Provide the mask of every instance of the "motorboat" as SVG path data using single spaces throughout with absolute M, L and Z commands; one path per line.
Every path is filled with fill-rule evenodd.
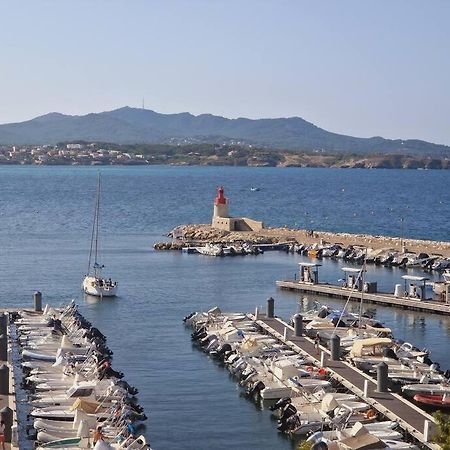
M 450 395 L 450 384 L 432 384 L 421 383 L 417 384 L 412 384 L 406 385 L 401 388 L 404 395 L 409 397 L 413 397 L 417 394 L 422 395 L 443 395 L 445 394 Z
M 212 256 L 222 256 L 223 252 L 222 246 L 217 244 L 215 244 L 207 243 L 205 246 L 201 247 L 196 247 L 197 252 L 203 255 Z
M 444 393 L 446 394 L 431 395 L 433 394 L 416 394 L 413 396 L 413 400 L 418 403 L 423 404 L 421 405 L 431 406 L 442 409 L 450 409 L 450 394 Z
M 100 184 L 100 172 L 98 178 L 94 217 L 91 239 L 88 266 L 88 272 L 82 283 L 82 288 L 85 294 L 101 298 L 106 297 L 113 297 L 117 295 L 118 283 L 110 278 L 104 278 L 102 275 L 102 271 L 105 265 L 98 263 L 99 251 L 99 234 L 100 200 L 101 185 Z

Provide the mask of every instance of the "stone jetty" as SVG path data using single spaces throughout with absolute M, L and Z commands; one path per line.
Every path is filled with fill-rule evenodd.
M 362 246 L 377 249 L 392 249 L 400 251 L 404 248 L 411 252 L 416 253 L 438 254 L 444 257 L 450 257 L 450 242 L 444 241 L 423 240 L 384 236 L 376 236 L 365 234 L 337 233 L 322 231 L 316 231 L 300 229 L 276 228 L 265 228 L 258 231 L 229 231 L 218 229 L 206 224 L 195 225 L 191 224 L 178 226 L 167 235 L 172 237 L 172 241 L 155 244 L 155 249 L 162 250 L 180 250 L 183 246 L 209 243 L 217 243 L 228 244 L 234 242 L 248 242 L 254 244 L 269 244 L 286 243 L 313 244 L 340 243 L 343 247 L 354 246 Z

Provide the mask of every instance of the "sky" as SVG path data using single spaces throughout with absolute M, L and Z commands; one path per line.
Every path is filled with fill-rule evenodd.
M 241 117 L 259 118 L 299 116 L 327 130 L 361 137 L 414 138 L 450 145 L 450 0 L 325 0 L 321 1 L 283 0 L 2 0 L 0 7 L 0 123 L 23 121 L 53 111 L 69 114 L 85 114 L 127 106 L 144 107 L 163 113 L 190 112 L 194 114 L 210 113 L 232 118 Z

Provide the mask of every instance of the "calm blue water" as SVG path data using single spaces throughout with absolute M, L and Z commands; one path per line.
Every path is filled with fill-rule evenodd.
M 223 184 L 230 199 L 231 212 L 264 220 L 269 226 L 285 225 L 327 230 L 401 235 L 400 218 L 404 218 L 404 234 L 411 237 L 449 240 L 450 197 L 450 172 L 440 171 L 214 168 L 141 167 L 133 168 L 109 167 L 102 170 L 103 189 L 102 210 L 102 255 L 109 274 L 120 282 L 120 297 L 114 300 L 86 302 L 78 289 L 86 268 L 94 199 L 97 169 L 84 167 L 0 167 L 0 289 L 2 306 L 31 304 L 32 293 L 39 288 L 47 301 L 57 304 L 76 298 L 86 316 L 108 336 L 109 345 L 114 352 L 114 365 L 125 372 L 128 380 L 140 388 L 139 399 L 148 414 L 147 433 L 155 449 L 290 449 L 293 445 L 277 433 L 269 414 L 243 398 L 227 374 L 191 345 L 189 333 L 181 324 L 182 317 L 191 311 L 219 305 L 225 310 L 253 311 L 256 305 L 265 305 L 266 297 L 275 296 L 277 314 L 286 317 L 301 308 L 308 308 L 314 298 L 302 299 L 296 294 L 278 291 L 273 281 L 288 276 L 292 278 L 301 256 L 269 253 L 255 257 L 217 259 L 177 253 L 153 251 L 152 245 L 173 227 L 182 223 L 210 222 L 215 186 Z M 448 351 L 450 318 L 371 306 L 378 317 L 395 330 L 397 336 L 432 349 L 432 358 L 450 367 Z M 381 288 L 391 290 L 405 272 L 401 270 L 370 269 L 369 276 L 378 281 Z M 339 264 L 325 261 L 321 276 L 332 283 L 341 277 Z M 262 187 L 260 192 L 250 192 L 252 186 Z

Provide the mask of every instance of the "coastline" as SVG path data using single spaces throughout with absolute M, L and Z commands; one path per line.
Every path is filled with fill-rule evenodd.
M 227 243 L 235 241 L 248 241 L 254 243 L 277 243 L 296 242 L 301 244 L 338 243 L 346 247 L 351 246 L 361 246 L 374 249 L 392 249 L 401 251 L 403 245 L 409 252 L 418 253 L 426 253 L 430 255 L 441 255 L 445 257 L 450 257 L 450 241 L 423 240 L 386 236 L 376 236 L 365 234 L 355 234 L 339 232 L 313 231 L 301 229 L 273 228 L 269 227 L 257 232 L 249 231 L 234 231 L 230 232 L 214 228 L 206 224 L 189 224 L 177 227 L 177 235 L 183 236 L 183 241 L 204 242 L 214 242 Z M 184 245 L 180 239 L 172 243 L 166 243 L 174 249 L 180 249 L 180 245 Z M 168 235 L 173 237 L 172 232 Z M 160 249 L 170 249 L 161 247 Z

